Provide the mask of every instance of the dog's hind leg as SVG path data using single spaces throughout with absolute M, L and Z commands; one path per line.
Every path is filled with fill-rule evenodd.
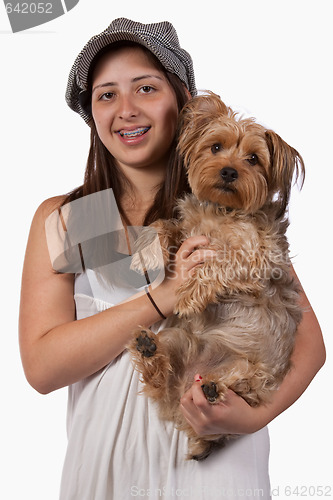
M 155 399 L 161 398 L 161 393 L 165 390 L 165 386 L 167 382 L 167 378 L 171 368 L 168 356 L 160 342 L 159 335 L 154 334 L 149 328 L 141 328 L 135 331 L 131 342 L 127 347 L 130 353 L 136 369 L 141 373 L 144 384 L 144 392 Z
M 140 372 L 143 384 L 143 392 L 157 402 L 164 418 L 173 420 L 179 406 L 179 402 L 181 397 L 191 384 L 195 373 L 195 368 L 191 368 L 189 373 L 189 365 L 193 356 L 196 357 L 196 352 L 197 346 L 196 337 L 182 329 L 173 327 L 163 329 L 157 335 L 147 328 L 140 328 L 135 332 L 129 345 L 128 349 L 135 365 L 136 370 Z
M 209 403 L 214 404 L 224 401 L 227 390 L 230 389 L 243 398 L 252 406 L 257 406 L 270 400 L 273 392 L 278 386 L 277 382 L 272 374 L 264 364 L 260 363 L 252 363 L 245 359 L 242 360 L 232 361 L 224 365 L 220 373 L 210 374 L 204 376 L 201 387 L 206 398 Z

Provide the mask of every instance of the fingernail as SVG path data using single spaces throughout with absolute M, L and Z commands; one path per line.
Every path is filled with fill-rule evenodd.
M 196 374 L 195 377 L 194 376 L 196 382 L 201 382 L 202 381 L 202 377 L 198 374 Z

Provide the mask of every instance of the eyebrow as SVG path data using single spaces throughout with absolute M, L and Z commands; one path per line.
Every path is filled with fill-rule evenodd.
M 157 75 L 147 74 L 146 75 L 142 75 L 134 78 L 131 80 L 131 83 L 134 83 L 147 78 L 155 78 L 160 80 L 163 81 L 163 78 Z M 92 90 L 92 94 L 96 89 L 100 88 L 112 86 L 116 86 L 117 84 L 117 82 L 107 82 L 102 84 L 96 85 Z

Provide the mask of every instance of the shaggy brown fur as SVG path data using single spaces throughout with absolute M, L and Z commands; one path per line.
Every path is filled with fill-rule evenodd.
M 137 330 L 129 347 L 136 366 L 142 375 L 145 393 L 158 403 L 161 418 L 173 421 L 178 428 L 186 431 L 189 438 L 189 457 L 199 460 L 207 457 L 213 449 L 224 444 L 231 436 L 197 436 L 184 418 L 179 408 L 179 400 L 193 382 L 194 373 L 201 373 L 203 391 L 210 404 L 219 404 L 224 398 L 225 391 L 229 388 L 241 396 L 253 407 L 268 402 L 290 368 L 290 357 L 293 350 L 296 329 L 301 319 L 298 288 L 291 276 L 287 240 L 285 234 L 288 223 L 285 216 L 294 174 L 304 176 L 304 164 L 299 154 L 272 131 L 265 129 L 251 119 L 240 119 L 213 93 L 193 98 L 181 113 L 179 147 L 188 170 L 188 177 L 193 193 L 179 202 L 179 220 L 158 221 L 146 230 L 139 240 L 140 252 L 133 256 L 132 267 L 143 273 L 142 260 L 147 269 L 157 268 L 159 263 L 153 250 L 158 233 L 166 267 L 172 262 L 170 248 L 178 248 L 187 237 L 206 234 L 217 256 L 196 267 L 192 276 L 178 289 L 178 299 L 175 309 L 176 316 L 169 318 L 167 327 L 155 335 L 148 329 Z

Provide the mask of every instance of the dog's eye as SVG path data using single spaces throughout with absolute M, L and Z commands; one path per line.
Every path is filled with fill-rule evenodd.
M 255 154 L 251 154 L 251 156 L 246 160 L 253 166 L 257 164 L 259 160 L 257 155 Z
M 222 150 L 223 148 L 221 143 L 216 143 L 212 145 L 211 150 L 213 154 L 215 154 Z

